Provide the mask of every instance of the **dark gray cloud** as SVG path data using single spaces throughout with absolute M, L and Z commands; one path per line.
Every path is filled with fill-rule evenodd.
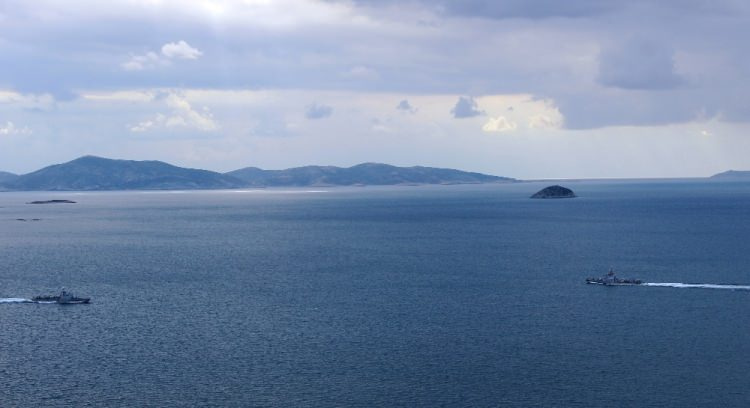
M 612 0 L 584 0 L 570 1 L 548 0 L 445 0 L 437 2 L 446 13 L 464 16 L 494 18 L 516 18 L 585 17 L 597 15 L 612 11 L 622 6 L 623 2 Z
M 564 116 L 566 129 L 588 129 L 612 126 L 631 126 L 635 124 L 642 126 L 659 125 L 684 122 L 693 119 L 696 113 L 705 106 L 701 101 L 684 97 L 678 101 L 672 92 L 658 92 L 654 95 L 643 97 L 642 92 L 618 91 L 611 93 L 573 93 L 559 96 L 557 100 L 558 107 Z
M 333 114 L 333 108 L 330 106 L 315 103 L 310 105 L 307 110 L 305 115 L 307 119 L 315 120 L 316 119 L 320 119 L 324 118 L 329 117 Z
M 408 101 L 409 100 L 403 99 L 405 100 L 400 101 L 398 105 L 396 107 L 397 110 L 404 112 L 410 113 L 412 114 L 417 112 L 417 109 L 412 106 Z
M 455 106 L 449 111 L 453 114 L 454 118 L 468 118 L 477 116 L 485 114 L 484 112 L 479 110 L 476 101 L 471 97 L 459 97 L 458 101 L 457 101 Z
M 443 16 L 475 17 L 493 19 L 511 19 L 586 18 L 618 13 L 631 10 L 652 11 L 657 11 L 672 14 L 730 14 L 745 8 L 740 1 L 730 0 L 718 0 L 714 1 L 698 0 L 633 0 L 629 1 L 613 0 L 569 0 L 565 1 L 555 0 L 414 0 L 407 2 L 400 0 L 353 0 L 356 4 L 372 7 L 381 7 L 388 4 L 419 4 L 423 7 Z
M 171 88 L 238 89 L 303 89 L 390 92 L 400 95 L 431 94 L 467 95 L 529 94 L 555 101 L 566 118 L 566 126 L 579 128 L 626 124 L 635 125 L 679 122 L 700 112 L 718 112 L 735 120 L 750 120 L 750 109 L 746 102 L 750 86 L 744 79 L 750 68 L 750 59 L 744 39 L 750 34 L 750 3 L 734 0 L 568 0 L 409 0 L 360 0 L 325 3 L 311 0 L 307 7 L 336 6 L 336 12 L 318 14 L 332 20 L 321 23 L 303 13 L 269 3 L 235 2 L 224 16 L 209 18 L 200 6 L 169 1 L 150 3 L 114 2 L 108 13 L 81 3 L 61 4 L 6 0 L 0 4 L 0 67 L 0 88 L 35 94 L 52 93 L 58 101 L 69 100 L 79 92 L 100 90 Z M 160 51 L 165 44 L 183 41 L 201 52 L 202 57 L 188 60 L 176 59 L 150 69 L 128 71 L 122 68 L 132 57 Z M 258 21 L 248 25 L 254 7 L 269 8 L 283 15 L 289 26 Z M 343 67 L 364 67 L 378 74 L 368 81 L 353 81 Z M 655 110 L 621 110 L 619 99 Z M 454 117 L 471 117 L 473 111 L 457 105 Z M 588 115 L 586 107 L 594 106 L 599 115 Z M 636 40 L 621 41 L 639 32 Z M 670 97 L 678 102 L 664 103 Z
M 604 50 L 599 57 L 599 67 L 598 82 L 604 86 L 636 90 L 660 90 L 676 88 L 684 84 L 685 80 L 675 73 L 674 51 L 649 39 L 641 38 L 639 39 L 630 39 Z
M 561 17 L 581 17 L 601 14 L 622 7 L 622 2 L 614 0 L 585 0 L 569 1 L 547 0 L 417 0 L 409 3 L 418 4 L 444 16 L 482 17 L 495 19 L 510 18 L 538 18 Z M 377 7 L 386 4 L 404 4 L 404 0 L 355 0 L 355 3 L 370 7 Z

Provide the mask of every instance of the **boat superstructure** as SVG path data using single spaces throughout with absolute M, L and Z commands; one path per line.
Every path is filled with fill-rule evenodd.
M 639 285 L 643 283 L 640 279 L 624 279 L 617 277 L 614 271 L 611 269 L 605 276 L 596 278 L 586 278 L 586 284 L 596 284 L 608 286 L 635 285 Z

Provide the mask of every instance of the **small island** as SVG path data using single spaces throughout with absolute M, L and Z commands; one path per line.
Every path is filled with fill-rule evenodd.
M 708 178 L 712 181 L 750 181 L 750 171 L 744 171 L 731 170 L 716 174 Z
M 571 190 L 567 188 L 558 185 L 554 185 L 545 188 L 539 191 L 529 198 L 544 199 L 571 198 L 575 198 L 576 197 L 575 193 Z
M 53 199 L 53 200 L 32 201 L 26 204 L 73 204 L 77 202 L 70 200 L 57 199 Z

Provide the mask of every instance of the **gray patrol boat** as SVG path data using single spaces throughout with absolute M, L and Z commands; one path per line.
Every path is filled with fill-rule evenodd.
M 90 303 L 90 298 L 76 297 L 72 293 L 68 292 L 63 288 L 59 295 L 44 295 L 36 296 L 31 299 L 34 302 L 53 302 L 59 304 L 86 304 Z
M 586 278 L 586 284 L 596 284 L 608 286 L 638 285 L 644 283 L 638 279 L 623 279 L 616 276 L 614 271 L 611 269 L 605 276 L 596 278 Z

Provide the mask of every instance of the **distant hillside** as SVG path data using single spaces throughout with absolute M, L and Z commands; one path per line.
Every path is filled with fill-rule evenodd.
M 252 167 L 236 170 L 225 174 L 242 180 L 250 186 L 315 186 L 338 185 L 342 186 L 355 185 L 386 185 L 409 184 L 461 184 L 510 182 L 514 179 L 449 169 L 425 167 L 398 167 L 384 164 L 372 163 L 366 163 L 347 168 L 343 168 L 331 166 L 309 166 L 293 168 L 282 170 L 264 170 Z
M 0 184 L 12 181 L 20 176 L 17 175 L 12 173 L 0 171 Z
M 285 186 L 289 187 L 322 186 L 425 184 L 466 184 L 511 182 L 515 179 L 449 169 L 424 167 L 398 167 L 384 164 L 366 163 L 347 168 L 328 166 L 309 166 L 280 170 L 266 170 L 250 167 L 223 174 L 205 170 L 182 168 L 158 161 L 116 160 L 92 156 L 85 156 L 66 163 L 49 166 L 31 173 L 19 176 L 9 173 L 0 173 L 0 190 L 50 191 L 139 190 L 227 189 L 247 187 L 266 187 Z
M 85 156 L 63 164 L 53 165 L 31 173 L 23 175 L 3 184 L 6 189 L 19 190 L 141 190 L 184 189 L 216 189 L 241 187 L 245 184 L 238 179 L 218 173 L 204 170 L 182 168 L 158 161 L 115 160 L 91 156 Z
M 722 181 L 750 181 L 750 171 L 740 171 L 731 170 L 716 174 L 710 177 L 711 180 Z

